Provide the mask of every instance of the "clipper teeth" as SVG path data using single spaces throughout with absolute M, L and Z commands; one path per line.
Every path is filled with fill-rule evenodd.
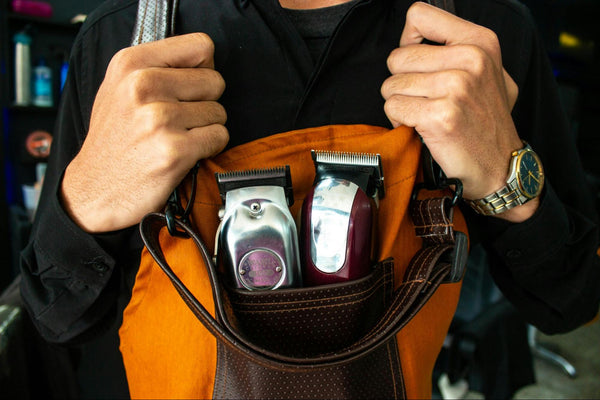
M 245 187 L 258 186 L 280 186 L 284 188 L 289 207 L 293 204 L 293 192 L 290 171 L 290 167 L 287 165 L 277 167 L 237 171 L 229 171 L 221 173 L 215 173 L 216 178 L 223 203 L 225 201 L 227 191 Z
M 220 182 L 224 182 L 232 180 L 240 181 L 248 180 L 252 180 L 258 178 L 279 178 L 286 175 L 286 168 L 282 166 L 280 167 L 275 167 L 269 168 L 248 170 L 234 171 L 229 171 L 217 174 L 218 179 Z
M 313 158 L 316 162 L 330 164 L 339 164 L 354 165 L 378 167 L 380 164 L 380 157 L 378 154 L 368 153 L 354 153 L 331 151 L 327 151 L 313 150 Z
M 347 179 L 356 183 L 370 196 L 378 196 L 383 199 L 384 193 L 384 182 L 381 155 L 372 153 L 357 153 L 333 151 L 312 150 L 311 153 L 315 166 L 317 175 L 316 179 L 320 179 L 326 176 L 331 176 Z

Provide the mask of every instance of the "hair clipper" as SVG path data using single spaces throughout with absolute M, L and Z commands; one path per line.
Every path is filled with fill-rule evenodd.
M 219 264 L 226 273 L 232 286 L 252 290 L 267 290 L 288 287 L 301 286 L 301 277 L 297 233 L 295 223 L 288 208 L 293 202 L 291 179 L 289 166 L 270 169 L 262 169 L 221 173 L 215 173 L 224 207 L 220 212 L 221 222 L 217 232 L 216 251 Z
M 304 265 L 304 285 L 312 286 L 353 280 L 370 274 L 373 257 L 375 224 L 379 198 L 384 196 L 383 175 L 380 154 L 370 154 L 314 151 L 311 151 L 316 171 L 316 175 L 313 187 L 306 196 L 302 209 L 300 237 L 302 241 L 301 257 Z

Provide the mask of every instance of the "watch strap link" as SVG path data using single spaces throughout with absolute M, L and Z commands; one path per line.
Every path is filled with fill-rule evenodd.
M 465 200 L 477 213 L 488 216 L 496 215 L 522 204 L 526 202 L 527 198 L 520 193 L 517 187 L 516 179 L 511 182 L 499 190 L 483 198 L 474 200 Z

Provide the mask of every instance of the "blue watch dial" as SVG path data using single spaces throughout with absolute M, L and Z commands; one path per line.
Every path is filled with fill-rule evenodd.
M 535 152 L 531 151 L 525 151 L 520 156 L 518 163 L 518 168 L 517 173 L 519 186 L 522 192 L 526 197 L 531 198 L 537 197 L 540 193 L 543 187 L 544 177 L 543 170 L 539 158 Z

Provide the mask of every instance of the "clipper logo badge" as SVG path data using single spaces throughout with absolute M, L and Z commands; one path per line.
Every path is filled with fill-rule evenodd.
M 268 249 L 262 248 L 247 252 L 241 259 L 239 271 L 240 279 L 245 287 L 250 288 L 270 288 L 275 287 L 282 277 L 285 264 L 278 254 Z

